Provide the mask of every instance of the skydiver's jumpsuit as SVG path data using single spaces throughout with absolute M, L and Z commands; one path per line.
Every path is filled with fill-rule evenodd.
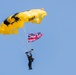
M 34 59 L 33 57 L 32 59 L 32 55 L 33 54 L 29 53 L 30 54 L 29 56 L 27 51 L 26 53 L 29 63 L 28 61 L 28 65 L 29 69 L 32 69 L 32 63 Z

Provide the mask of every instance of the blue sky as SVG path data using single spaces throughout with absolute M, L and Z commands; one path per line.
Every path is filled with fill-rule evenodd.
M 38 25 L 30 23 L 25 23 L 25 25 L 26 33 L 35 32 L 39 32 L 39 31 L 43 33 L 44 34 L 42 38 L 30 44 L 27 44 L 26 39 L 27 38 L 25 32 L 24 34 L 23 29 L 19 29 L 19 34 L 17 35 L 0 35 L 0 75 L 76 75 L 76 34 L 76 0 L 49 0 L 51 1 L 43 0 L 45 1 L 37 0 L 15 0 L 17 1 L 11 0 L 1 0 L 0 3 L 0 24 L 6 18 L 12 14 L 16 13 L 17 12 L 23 11 L 31 9 L 44 8 L 46 12 L 47 10 L 48 16 L 46 16 L 40 25 Z M 33 63 L 33 70 L 28 70 L 27 62 L 28 63 L 26 56 L 23 51 L 22 48 L 21 44 L 18 38 L 18 37 L 20 38 L 23 46 L 23 48 L 28 49 L 32 48 L 34 49 L 33 56 L 35 59 L 35 61 Z M 23 50 L 25 51 L 27 50 Z

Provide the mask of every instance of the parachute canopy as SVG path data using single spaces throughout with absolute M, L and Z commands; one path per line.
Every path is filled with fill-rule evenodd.
M 36 32 L 38 33 L 32 33 L 28 34 L 28 43 L 33 42 L 37 40 L 42 37 L 43 34 L 40 32 Z
M 0 26 L 0 34 L 18 34 L 18 30 L 19 28 L 23 28 L 25 22 L 29 22 L 39 24 L 41 23 L 43 19 L 47 14 L 47 13 L 48 12 L 44 11 L 43 7 L 42 9 L 33 9 L 22 12 L 19 12 L 12 15 L 5 19 Z

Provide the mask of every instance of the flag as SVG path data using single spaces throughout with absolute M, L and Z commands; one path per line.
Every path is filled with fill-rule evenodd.
M 28 43 L 33 42 L 37 40 L 42 37 L 43 34 L 40 32 L 36 32 L 38 33 L 32 33 L 28 34 Z

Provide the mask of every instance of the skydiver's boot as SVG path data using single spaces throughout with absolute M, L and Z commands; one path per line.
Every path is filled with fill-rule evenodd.
M 29 68 L 29 70 L 32 70 L 32 68 Z

